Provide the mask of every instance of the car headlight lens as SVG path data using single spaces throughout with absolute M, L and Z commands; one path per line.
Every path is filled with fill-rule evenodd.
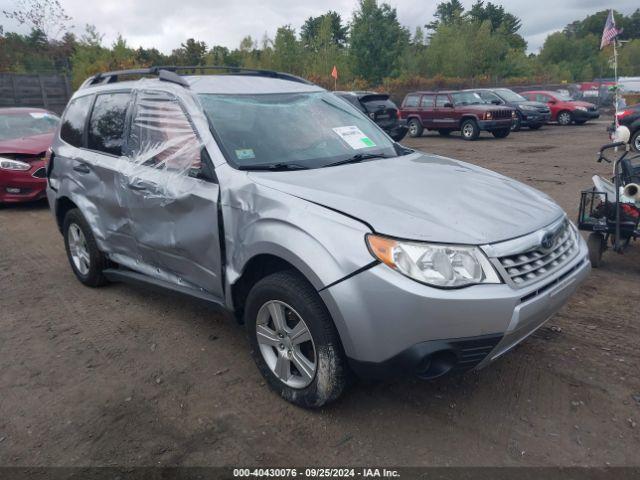
M 493 116 L 491 112 L 486 112 L 485 114 L 485 118 L 486 120 L 490 120 L 494 117 Z
M 486 256 L 478 247 L 453 245 L 433 244 L 419 242 L 403 241 L 377 235 L 369 234 L 366 239 L 370 251 L 375 258 L 408 277 L 422 283 L 441 288 L 453 288 L 479 284 L 494 284 L 501 283 L 500 278 Z
M 23 162 L 2 157 L 0 157 L 0 169 L 6 170 L 19 171 L 28 171 L 32 166 L 27 163 Z
M 578 106 L 574 108 L 576 108 L 576 110 L 584 111 L 587 111 L 587 108 L 586 107 Z

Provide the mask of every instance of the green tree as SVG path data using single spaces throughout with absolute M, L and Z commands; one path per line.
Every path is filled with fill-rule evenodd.
M 177 65 L 188 66 L 193 65 L 195 66 L 204 64 L 204 57 L 207 51 L 207 47 L 205 42 L 197 41 L 190 37 L 186 42 L 181 44 L 180 48 L 173 50 L 172 57 Z
M 295 29 L 288 25 L 278 28 L 273 44 L 273 67 L 278 70 L 298 74 L 302 74 L 301 53 L 301 45 L 297 39 Z
M 380 83 L 385 76 L 398 76 L 399 58 L 409 42 L 410 35 L 407 29 L 400 25 L 396 10 L 385 3 L 378 5 L 376 0 L 360 0 L 359 6 L 353 15 L 350 34 L 350 57 L 354 74 L 372 83 Z
M 304 48 L 315 51 L 318 47 L 318 41 L 321 31 L 322 26 L 328 22 L 329 28 L 329 34 L 328 36 L 329 42 L 339 47 L 344 47 L 347 42 L 348 27 L 343 25 L 341 17 L 337 12 L 330 11 L 325 14 L 314 17 L 309 17 L 302 26 L 300 32 L 300 38 Z M 322 41 L 326 43 L 327 36 L 325 31 Z

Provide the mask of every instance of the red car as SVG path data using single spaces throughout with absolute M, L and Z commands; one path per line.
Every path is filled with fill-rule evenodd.
M 45 155 L 47 150 L 51 145 L 53 137 L 60 120 L 58 116 L 46 110 L 35 108 L 0 108 L 0 203 L 13 203 L 37 200 L 46 197 L 46 164 Z
M 556 121 L 561 125 L 565 126 L 569 125 L 573 122 L 579 125 L 583 124 L 589 120 L 599 118 L 600 114 L 597 106 L 587 102 L 574 100 L 567 95 L 559 92 L 549 91 L 527 91 L 518 93 L 531 101 L 535 101 L 544 103 L 548 105 L 551 111 L 551 121 Z

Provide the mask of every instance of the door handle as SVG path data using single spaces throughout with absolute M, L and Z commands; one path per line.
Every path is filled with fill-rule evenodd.
M 87 164 L 83 163 L 79 163 L 73 166 L 73 170 L 80 173 L 87 174 L 91 172 L 90 168 Z
M 127 184 L 128 188 L 132 190 L 139 191 L 144 191 L 155 190 L 158 186 L 154 183 L 150 182 L 136 181 L 137 182 L 132 182 Z

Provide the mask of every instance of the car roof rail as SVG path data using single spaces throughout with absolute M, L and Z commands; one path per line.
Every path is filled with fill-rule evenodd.
M 146 75 L 157 76 L 159 80 L 178 84 L 188 88 L 189 83 L 176 72 L 180 71 L 190 71 L 193 75 L 197 71 L 206 71 L 210 70 L 224 72 L 229 72 L 226 74 L 235 74 L 273 78 L 313 85 L 312 83 L 300 77 L 290 74 L 276 71 L 227 66 L 155 66 L 145 68 L 121 70 L 99 73 L 87 79 L 80 87 L 80 89 L 96 85 L 114 83 L 118 82 L 122 76 L 141 76 Z

